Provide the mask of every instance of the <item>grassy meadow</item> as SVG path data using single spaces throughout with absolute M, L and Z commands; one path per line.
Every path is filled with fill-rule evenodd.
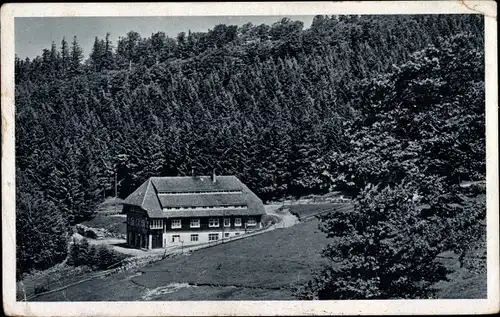
M 157 300 L 178 300 L 243 299 L 253 300 L 276 299 L 293 299 L 292 288 L 311 278 L 311 269 L 318 267 L 325 261 L 320 255 L 320 251 L 328 242 L 324 234 L 318 230 L 318 220 L 312 220 L 289 228 L 279 229 L 229 243 L 196 251 L 191 254 L 164 260 L 144 267 L 136 272 L 128 271 L 79 284 L 64 291 L 40 296 L 35 300 L 48 301 L 68 300 L 75 301 L 114 300 L 141 300 L 150 290 L 161 289 L 176 283 L 196 284 L 198 286 L 181 288 L 172 293 L 161 293 L 148 299 Z
M 321 248 L 335 241 L 327 239 L 318 228 L 318 220 L 313 219 L 288 228 L 273 230 L 262 234 L 196 251 L 190 254 L 173 257 L 148 265 L 137 270 L 131 270 L 85 282 L 71 287 L 63 291 L 40 296 L 35 301 L 58 301 L 62 300 L 79 301 L 190 300 L 293 300 L 293 290 L 296 285 L 303 284 L 312 277 L 311 272 L 327 261 L 320 256 Z M 443 262 L 455 271 L 449 275 L 451 281 L 443 281 L 435 285 L 439 290 L 438 298 L 484 298 L 486 294 L 486 276 L 469 273 L 459 266 L 455 255 L 448 253 L 443 255 Z M 295 213 L 302 216 L 317 213 L 332 207 L 332 203 L 319 205 L 298 205 L 292 207 Z

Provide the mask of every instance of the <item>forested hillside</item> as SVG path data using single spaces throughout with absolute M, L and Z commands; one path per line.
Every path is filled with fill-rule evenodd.
M 360 121 L 370 110 L 362 102 L 366 95 L 366 80 L 390 72 L 408 60 L 410 54 L 432 45 L 438 50 L 451 35 L 467 32 L 474 35 L 468 39 L 471 46 L 481 48 L 483 44 L 483 23 L 480 15 L 436 15 L 402 16 L 316 16 L 310 28 L 304 30 L 302 22 L 284 18 L 271 25 L 214 26 L 211 31 L 179 33 L 175 39 L 160 32 L 144 37 L 132 30 L 112 44 L 108 38 L 96 39 L 90 56 L 85 60 L 76 37 L 53 45 L 33 60 L 16 60 L 16 123 L 17 249 L 18 273 L 55 264 L 66 257 L 66 241 L 70 226 L 89 216 L 103 197 L 114 195 L 114 180 L 116 175 L 119 197 L 124 198 L 150 176 L 189 175 L 193 169 L 199 174 L 210 174 L 214 168 L 218 174 L 236 175 L 264 200 L 293 195 L 327 192 L 344 171 L 337 158 L 351 149 L 352 129 L 363 129 Z M 337 182 L 352 188 L 350 182 Z
M 321 217 L 321 230 L 336 243 L 325 248 L 322 254 L 333 263 L 320 271 L 299 296 L 303 298 L 326 299 L 342 299 L 433 298 L 439 290 L 431 288 L 451 273 L 439 259 L 441 253 L 451 251 L 457 255 L 460 267 L 477 276 L 483 274 L 483 285 L 474 287 L 486 289 L 486 223 L 486 193 L 485 178 L 486 166 L 485 127 L 484 48 L 469 35 L 459 34 L 446 39 L 440 48 L 430 46 L 413 54 L 409 60 L 397 66 L 392 72 L 366 81 L 357 105 L 357 114 L 347 129 L 345 150 L 331 156 L 335 183 L 343 183 L 357 191 L 354 211 L 347 213 L 339 209 Z

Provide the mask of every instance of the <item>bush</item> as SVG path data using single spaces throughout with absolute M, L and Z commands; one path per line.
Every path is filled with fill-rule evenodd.
M 86 227 L 79 224 L 76 227 L 78 234 L 82 235 L 84 237 L 92 239 L 97 239 L 97 234 L 91 229 Z
M 88 256 L 89 244 L 88 240 L 84 238 L 80 242 L 73 238 L 73 241 L 70 247 L 69 253 L 68 255 L 67 264 L 71 266 L 81 266 L 86 264 L 84 263 L 88 263 Z
M 95 270 L 104 270 L 121 261 L 127 257 L 127 256 L 113 250 L 106 246 L 98 246 L 90 245 L 87 239 L 85 238 L 80 241 L 74 241 L 70 248 L 67 264 L 73 266 L 87 266 Z
M 280 220 L 280 218 L 274 215 L 264 215 L 262 218 L 262 224 L 264 228 L 266 228 L 279 222 Z
M 36 285 L 34 289 L 34 293 L 37 294 L 45 292 L 49 290 L 49 288 L 47 286 L 43 285 Z
M 83 237 L 91 239 L 97 239 L 98 237 L 97 233 L 94 230 L 94 229 L 88 227 L 80 224 L 77 224 L 76 227 L 76 232 Z

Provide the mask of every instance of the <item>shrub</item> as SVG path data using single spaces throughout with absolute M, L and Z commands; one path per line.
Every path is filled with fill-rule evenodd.
M 47 286 L 43 285 L 36 285 L 34 289 L 34 293 L 37 294 L 45 292 L 49 290 L 49 288 Z
M 262 218 L 262 223 L 264 228 L 266 228 L 279 222 L 280 218 L 274 215 L 264 215 Z
M 98 246 L 90 245 L 87 239 L 84 238 L 80 241 L 74 241 L 70 248 L 67 264 L 73 266 L 87 266 L 95 270 L 104 270 L 128 257 L 113 250 L 106 246 Z
M 84 237 L 92 239 L 97 239 L 98 237 L 98 236 L 94 230 L 85 226 L 79 224 L 75 227 L 77 228 L 77 232 Z

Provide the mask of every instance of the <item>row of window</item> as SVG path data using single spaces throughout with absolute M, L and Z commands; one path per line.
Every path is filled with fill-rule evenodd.
M 153 219 L 152 221 L 151 219 L 150 228 L 153 229 L 162 229 L 163 227 L 163 220 L 161 220 Z
M 217 233 L 211 233 L 209 234 L 208 235 L 209 241 L 215 241 L 219 240 L 219 234 Z M 190 237 L 190 241 L 193 242 L 199 241 L 199 234 L 191 234 Z M 171 242 L 180 242 L 180 235 L 173 235 L 172 238 Z M 228 233 L 224 233 L 224 237 L 227 238 L 231 235 Z M 241 234 L 238 232 L 234 234 L 237 235 Z
M 192 206 L 172 207 L 165 207 L 162 209 L 167 210 L 179 210 L 184 209 L 182 210 L 191 209 L 199 209 L 197 210 L 206 209 L 240 209 L 247 208 L 247 206 L 245 205 L 229 205 L 227 206 L 196 206 L 198 207 Z
M 182 228 L 182 219 L 175 219 L 171 221 L 171 229 L 177 229 Z M 209 218 L 209 227 L 220 227 L 219 218 Z M 200 219 L 190 219 L 190 228 L 200 228 Z M 255 226 L 257 223 L 255 218 L 250 216 L 247 220 L 247 226 Z M 241 227 L 242 225 L 242 218 L 235 218 L 234 221 L 234 226 L 237 227 Z M 224 227 L 230 227 L 231 225 L 231 219 L 229 218 L 225 218 L 224 217 L 223 222 Z
M 139 226 L 147 228 L 147 222 L 143 219 L 138 218 L 138 219 L 132 217 L 127 219 L 127 222 L 131 225 L 135 226 Z M 150 223 L 150 229 L 163 229 L 163 220 L 159 219 L 152 219 Z M 173 219 L 171 222 L 171 229 L 177 229 L 182 228 L 182 219 Z M 209 218 L 209 227 L 213 228 L 220 227 L 220 223 L 219 218 Z M 190 228 L 200 228 L 200 219 L 190 219 Z M 256 226 L 257 223 L 255 217 L 249 217 L 247 220 L 247 226 Z M 231 227 L 231 218 L 223 218 L 223 227 Z M 234 227 L 242 227 L 242 218 L 234 218 Z
M 172 195 L 199 194 L 216 194 L 235 193 L 242 193 L 242 191 L 238 189 L 236 190 L 232 190 L 212 191 L 200 191 L 180 192 L 160 192 L 157 194 L 162 195 L 167 195 L 165 194 Z

